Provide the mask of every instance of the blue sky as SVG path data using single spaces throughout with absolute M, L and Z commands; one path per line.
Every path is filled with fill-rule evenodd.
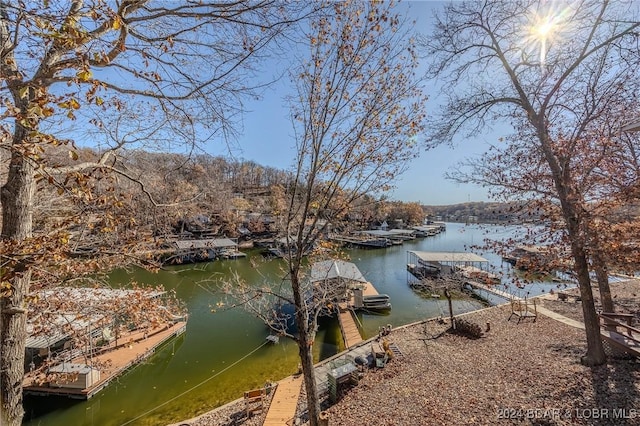
M 398 177 L 396 188 L 389 196 L 393 199 L 404 201 L 418 201 L 424 204 L 435 205 L 453 204 L 471 201 L 488 201 L 486 190 L 477 186 L 457 184 L 444 179 L 443 174 L 458 162 L 468 156 L 480 155 L 486 148 L 486 143 L 495 141 L 500 135 L 494 134 L 472 140 L 457 141 L 453 147 L 443 145 L 430 151 L 424 152 L 410 164 L 408 171 Z M 290 92 L 290 83 L 286 76 L 265 91 L 261 99 L 245 104 L 248 111 L 243 120 L 244 128 L 236 146 L 232 150 L 233 156 L 239 159 L 251 160 L 263 165 L 286 169 L 291 166 L 294 156 L 294 144 L 292 129 L 283 97 Z M 430 23 L 432 11 L 441 7 L 443 2 L 412 1 L 400 5 L 409 8 L 409 15 L 417 20 L 417 29 L 424 34 L 431 31 Z M 427 89 L 430 99 L 427 106 L 427 112 L 437 110 L 437 88 L 428 82 Z M 270 63 L 271 69 L 265 73 L 265 78 L 272 78 L 281 73 L 287 61 L 278 60 Z M 229 151 L 220 147 L 211 147 L 211 154 L 228 155 Z

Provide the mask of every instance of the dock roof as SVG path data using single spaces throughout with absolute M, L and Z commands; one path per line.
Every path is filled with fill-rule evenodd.
M 340 260 L 329 260 L 325 261 L 317 262 L 312 265 L 311 274 L 311 281 L 314 282 L 335 278 L 339 278 L 366 283 L 367 281 L 355 264 Z
M 105 304 L 114 303 L 118 300 L 131 298 L 137 291 L 125 289 L 82 287 L 54 287 L 37 293 L 39 299 L 44 300 L 51 298 L 55 300 L 68 300 L 77 302 L 71 312 L 40 312 L 37 316 L 30 318 L 27 324 L 27 334 L 26 347 L 32 349 L 45 349 L 70 337 L 73 333 L 83 330 L 87 330 L 105 320 L 107 313 L 103 311 Z M 158 290 L 143 290 L 144 298 L 153 298 L 161 296 L 167 292 Z M 33 322 L 44 321 L 44 323 L 37 326 Z
M 228 238 L 221 238 L 217 239 L 204 239 L 184 240 L 180 240 L 174 241 L 174 243 L 178 249 L 194 249 L 217 248 L 236 247 L 237 243 Z
M 415 234 L 415 230 L 411 229 L 393 229 L 391 230 L 370 230 L 358 231 L 357 233 L 376 236 L 379 237 L 393 237 L 409 235 Z
M 87 330 L 91 325 L 99 322 L 105 316 L 99 315 L 94 315 L 89 317 L 85 317 L 73 314 L 61 314 L 54 317 L 47 326 L 48 331 L 44 333 L 33 335 L 34 326 L 30 323 L 27 324 L 27 333 L 29 334 L 26 340 L 25 347 L 29 349 L 45 349 L 55 345 L 62 341 L 71 337 L 73 333 L 82 330 Z
M 467 252 L 439 252 L 417 251 L 408 251 L 417 257 L 421 260 L 427 262 L 444 262 L 463 263 L 467 262 L 488 263 L 488 260 L 476 254 Z

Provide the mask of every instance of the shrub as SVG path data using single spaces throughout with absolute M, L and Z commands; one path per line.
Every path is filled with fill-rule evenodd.
M 477 324 L 473 322 L 462 319 L 457 319 L 456 317 L 455 322 L 455 327 L 456 325 L 455 331 L 460 334 L 470 338 L 477 339 L 482 337 L 483 333 L 481 327 Z

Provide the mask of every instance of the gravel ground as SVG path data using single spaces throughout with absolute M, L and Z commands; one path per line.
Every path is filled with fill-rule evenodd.
M 249 417 L 245 412 L 245 406 L 243 400 L 237 400 L 215 409 L 198 417 L 173 424 L 168 426 L 236 426 L 240 425 L 245 426 L 260 426 L 263 424 L 271 398 L 273 394 L 272 392 L 265 401 L 264 409 L 260 412 L 255 412 Z
M 327 409 L 330 425 L 571 425 L 640 425 L 640 362 L 636 359 L 612 356 L 606 365 L 590 368 L 581 365 L 578 358 L 585 353 L 586 344 L 583 331 L 541 315 L 534 321 L 506 321 L 511 311 L 507 305 L 467 314 L 464 318 L 481 326 L 483 331 L 490 325 L 490 330 L 477 339 L 447 332 L 447 325 L 432 321 L 395 330 L 387 338 L 400 347 L 404 356 L 390 361 L 385 368 L 367 371 L 356 386 L 345 390 L 337 403 Z M 243 402 L 237 402 L 177 425 L 260 425 L 265 414 L 246 419 L 243 415 Z M 611 284 L 618 311 L 640 314 L 640 281 Z M 544 306 L 575 319 L 581 319 L 580 303 L 545 300 Z
M 631 313 L 635 314 L 635 320 L 636 324 L 640 324 L 640 280 L 630 280 L 623 282 L 611 283 L 610 286 L 614 304 L 618 313 Z M 573 319 L 583 321 L 583 316 L 581 303 L 574 298 L 579 295 L 579 291 L 576 287 L 569 290 L 563 291 L 555 295 L 548 295 L 543 301 L 543 305 L 547 308 Z M 594 300 L 597 311 L 602 309 L 599 292 L 596 285 L 593 289 Z M 566 294 L 570 296 L 566 301 L 559 300 L 559 294 Z

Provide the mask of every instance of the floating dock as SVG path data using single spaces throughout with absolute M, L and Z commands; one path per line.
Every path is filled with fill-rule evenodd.
M 377 290 L 370 282 L 366 282 L 364 285 L 363 292 L 363 296 L 375 296 L 379 295 L 378 291 Z
M 325 291 L 333 291 L 339 303 L 333 305 L 337 313 L 345 347 L 349 348 L 361 342 L 362 338 L 359 330 L 357 317 L 355 315 L 354 309 L 362 308 L 366 297 L 379 296 L 389 296 L 379 294 L 373 285 L 367 281 L 355 264 L 341 260 L 328 260 L 314 263 L 311 269 L 310 279 L 312 283 Z M 356 304 L 356 292 L 358 301 Z M 390 309 L 390 305 L 386 309 Z
M 173 252 L 162 261 L 168 264 L 175 264 L 192 263 L 206 261 L 210 261 L 221 258 L 230 259 L 246 256 L 247 255 L 237 250 L 238 243 L 232 239 L 228 238 L 211 238 L 207 239 L 199 239 L 177 240 L 171 242 L 170 245 Z

